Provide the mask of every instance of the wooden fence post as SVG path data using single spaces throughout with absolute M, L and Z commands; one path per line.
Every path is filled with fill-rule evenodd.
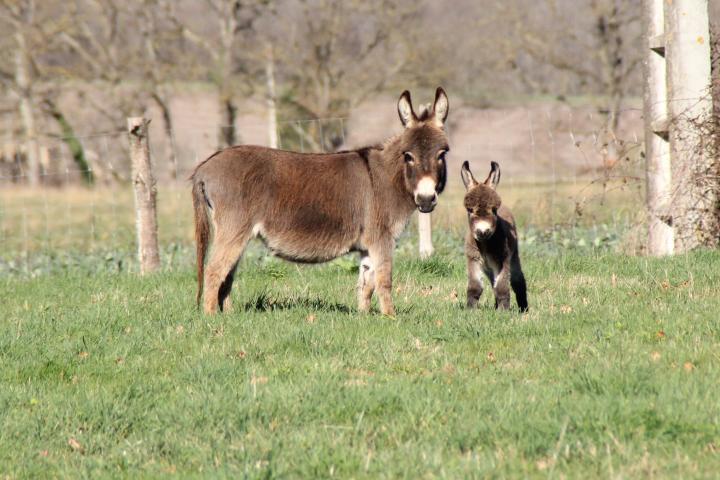
M 670 154 L 672 161 L 672 176 L 674 247 L 675 253 L 682 253 L 699 246 L 715 246 L 718 242 L 716 236 L 717 220 L 716 216 L 717 188 L 716 174 L 713 170 L 715 160 L 703 147 L 714 140 L 704 132 L 712 114 L 708 0 L 674 0 L 665 2 L 664 20 L 668 102 Z
M 138 252 L 138 257 L 142 274 L 153 272 L 159 269 L 160 265 L 157 230 L 156 198 L 157 194 L 156 183 L 153 173 L 149 149 L 148 126 L 149 121 L 141 117 L 129 117 L 127 121 L 130 151 L 132 166 L 132 178 L 134 190 Z
M 669 208 L 671 197 L 671 163 L 668 139 L 667 93 L 666 84 L 665 46 L 663 0 L 643 0 L 643 15 L 644 43 L 643 47 L 644 79 L 644 99 L 646 194 L 646 201 L 648 217 L 648 254 L 656 256 L 673 254 L 673 231 Z
M 426 213 L 418 212 L 418 222 L 419 244 L 419 254 L 422 259 L 427 259 L 433 254 L 434 250 L 432 240 L 431 213 Z

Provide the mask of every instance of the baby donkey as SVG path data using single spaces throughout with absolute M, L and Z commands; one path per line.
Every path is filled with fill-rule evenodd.
M 520 311 L 527 311 L 528 307 L 525 279 L 521 267 L 518 246 L 518 240 L 515 222 L 510 210 L 501 204 L 501 199 L 495 190 L 500 179 L 500 167 L 495 161 L 491 162 L 491 170 L 486 180 L 482 183 L 477 182 L 470 171 L 469 164 L 466 160 L 462 165 L 461 176 L 467 191 L 464 200 L 464 205 L 468 213 L 469 229 L 465 244 L 468 272 L 467 307 L 472 308 L 476 306 L 483 290 L 481 279 L 483 272 L 487 277 L 494 290 L 496 308 L 508 309 L 510 301 L 510 284 L 515 294 Z

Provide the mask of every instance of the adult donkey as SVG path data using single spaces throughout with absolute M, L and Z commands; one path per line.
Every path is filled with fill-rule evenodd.
M 398 104 L 398 113 L 405 131 L 380 145 L 350 151 L 322 154 L 306 154 L 253 146 L 236 146 L 219 151 L 198 165 L 191 176 L 196 232 L 198 284 L 198 305 L 204 292 L 204 311 L 210 313 L 230 308 L 230 292 L 237 264 L 250 238 L 258 235 L 276 255 L 288 260 L 307 263 L 325 262 L 351 251 L 359 251 L 361 258 L 358 292 L 359 311 L 368 311 L 373 292 L 377 289 L 381 313 L 394 315 L 392 299 L 392 261 L 395 242 L 416 208 L 423 212 L 432 212 L 446 183 L 446 156 L 449 148 L 444 126 L 449 110 L 447 95 L 442 88 L 437 88 L 433 107 L 422 109 L 419 116 L 414 112 L 409 91 L 402 92 Z M 210 243 L 211 223 L 213 233 L 211 253 L 206 268 L 205 259 Z

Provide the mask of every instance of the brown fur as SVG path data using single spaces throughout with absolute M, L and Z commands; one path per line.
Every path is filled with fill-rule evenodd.
M 484 183 L 478 183 L 470 172 L 468 162 L 464 162 L 461 172 L 467 191 L 464 202 L 468 215 L 469 228 L 465 243 L 468 273 L 467 302 L 468 308 L 475 308 L 483 291 L 481 280 L 483 274 L 487 277 L 494 291 L 496 308 L 508 309 L 510 300 L 510 285 L 515 293 L 520 311 L 527 311 L 528 307 L 525 278 L 521 267 L 516 226 L 514 218 L 510 210 L 502 204 L 501 199 L 495 190 L 500 178 L 499 166 L 493 161 L 490 174 Z
M 197 263 L 197 278 L 199 287 L 196 298 L 196 302 L 199 306 L 203 291 L 202 287 L 204 275 L 204 260 L 209 242 L 210 234 L 210 227 L 206 213 L 206 202 L 203 189 L 203 184 L 198 182 L 193 184 L 192 194 L 195 222 L 196 227 L 195 232 Z
M 443 190 L 446 171 L 443 151 L 448 151 L 448 141 L 442 125 L 447 115 L 447 99 L 442 89 L 438 89 L 435 104 L 445 107 L 443 118 L 439 120 L 434 110 L 425 120 L 419 120 L 412 110 L 409 93 L 404 92 L 397 105 L 406 130 L 381 146 L 328 154 L 305 154 L 254 146 L 236 146 L 218 152 L 197 166 L 192 175 L 196 228 L 198 272 L 198 298 L 204 295 L 204 310 L 209 313 L 229 308 L 229 295 L 237 262 L 251 237 L 258 235 L 275 254 L 287 260 L 310 263 L 325 262 L 351 251 L 360 251 L 359 308 L 367 311 L 376 286 L 382 314 L 394 314 L 391 296 L 392 256 L 395 241 L 416 208 L 432 208 L 437 198 L 427 199 L 414 193 L 421 178 L 428 177 L 434 181 L 437 195 Z M 212 249 L 207 267 L 203 267 L 211 241 Z M 210 241 L 209 234 L 211 222 L 213 233 Z

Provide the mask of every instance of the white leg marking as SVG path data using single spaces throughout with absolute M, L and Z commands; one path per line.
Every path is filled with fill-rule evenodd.
M 372 261 L 369 256 L 366 256 L 361 259 L 359 270 L 359 285 L 362 287 L 371 280 L 371 277 L 374 272 L 373 267 Z
M 481 285 L 483 284 L 483 272 L 480 263 L 472 262 L 468 264 L 469 273 L 478 284 Z

